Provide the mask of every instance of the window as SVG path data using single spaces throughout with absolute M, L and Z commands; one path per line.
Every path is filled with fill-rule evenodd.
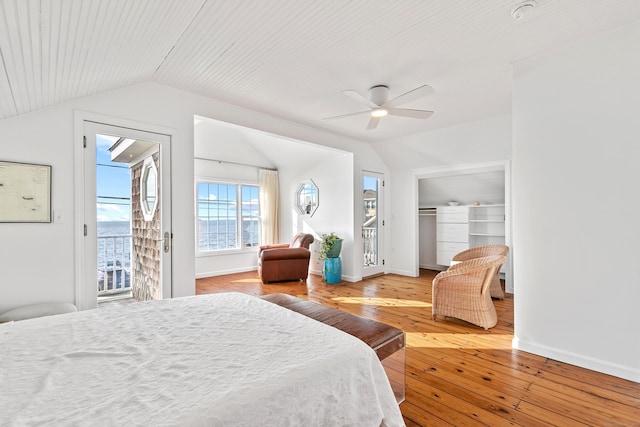
M 259 245 L 259 237 L 260 233 L 259 228 L 259 187 L 250 185 L 241 185 L 242 199 L 242 208 L 241 212 L 242 224 L 242 240 L 241 240 L 243 247 L 253 247 Z
M 197 181 L 197 230 L 198 252 L 205 252 L 229 250 L 259 246 L 259 187 L 255 185 Z

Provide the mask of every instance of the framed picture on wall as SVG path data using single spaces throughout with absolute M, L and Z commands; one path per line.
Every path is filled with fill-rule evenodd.
M 46 165 L 0 161 L 0 222 L 7 223 L 51 223 L 51 165 Z

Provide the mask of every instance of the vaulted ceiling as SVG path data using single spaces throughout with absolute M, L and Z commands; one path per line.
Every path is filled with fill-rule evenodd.
M 9 118 L 77 98 L 148 81 L 156 82 L 311 126 L 368 141 L 377 141 L 508 113 L 511 107 L 511 64 L 602 31 L 640 19 L 638 0 L 541 0 L 520 20 L 512 19 L 511 12 L 522 1 L 504 0 L 145 0 L 0 0 L 0 119 Z M 368 88 L 380 84 L 388 85 L 391 98 L 427 83 L 434 88 L 436 94 L 410 102 L 402 107 L 435 110 L 435 114 L 426 120 L 387 116 L 375 130 L 365 130 L 369 117 L 363 116 L 327 121 L 322 118 L 368 109 L 340 92 L 349 89 L 367 95 Z

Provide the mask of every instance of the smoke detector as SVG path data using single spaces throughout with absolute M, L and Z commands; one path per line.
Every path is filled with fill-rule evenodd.
M 513 19 L 518 21 L 521 20 L 534 9 L 537 5 L 536 1 L 532 0 L 528 0 L 521 3 L 517 6 L 511 11 L 511 15 Z

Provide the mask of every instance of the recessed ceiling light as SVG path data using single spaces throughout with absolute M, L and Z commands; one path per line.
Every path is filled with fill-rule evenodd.
M 512 10 L 511 13 L 512 18 L 519 21 L 523 19 L 530 11 L 534 9 L 537 5 L 536 1 L 532 0 L 528 0 L 521 3 Z

